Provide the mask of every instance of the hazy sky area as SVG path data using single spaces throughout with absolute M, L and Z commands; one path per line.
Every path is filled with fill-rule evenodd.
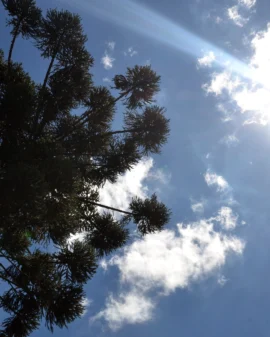
M 126 67 L 149 64 L 161 77 L 161 91 L 156 97 L 158 104 L 164 106 L 171 121 L 171 133 L 161 155 L 145 159 L 113 185 L 106 183 L 101 193 L 101 201 L 114 207 L 126 209 L 133 195 L 145 197 L 155 192 L 166 205 L 172 209 L 173 215 L 169 225 L 160 233 L 148 235 L 142 239 L 135 236 L 130 244 L 102 261 L 98 272 L 86 287 L 86 311 L 83 317 L 70 325 L 68 330 L 55 329 L 54 337 L 250 337 L 270 337 L 270 101 L 270 4 L 269 0 L 85 0 L 37 0 L 37 5 L 43 9 L 56 7 L 79 13 L 88 39 L 87 46 L 96 61 L 92 71 L 95 83 L 111 87 L 113 75 L 125 73 Z M 27 41 L 19 39 L 14 50 L 14 59 L 21 62 L 34 79 L 41 82 L 47 69 L 47 62 L 41 59 L 37 50 Z M 0 15 L 1 47 L 7 52 L 10 42 L 9 28 L 5 28 L 5 15 L 1 6 Z M 43 327 L 31 335 L 35 337 L 47 337 L 49 332 Z M 115 121 L 116 126 L 121 123 L 121 110 Z

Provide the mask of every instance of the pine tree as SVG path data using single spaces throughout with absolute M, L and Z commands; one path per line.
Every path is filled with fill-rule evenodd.
M 114 90 L 120 92 L 115 98 L 106 87 L 94 86 L 90 70 L 93 65 L 93 59 L 84 45 L 87 40 L 82 27 L 80 17 L 67 11 L 49 10 L 44 17 L 33 0 L 1 0 L 9 17 L 8 24 L 12 26 L 12 39 L 7 59 L 1 50 L 0 55 L 0 276 L 0 280 L 6 284 L 0 298 L 0 306 L 9 315 L 2 324 L 1 337 L 20 337 L 27 336 L 38 327 L 43 319 L 50 332 L 56 326 L 65 327 L 83 313 L 84 286 L 94 275 L 101 257 L 108 255 L 128 242 L 129 238 L 128 224 L 133 224 L 142 235 L 161 230 L 170 218 L 170 210 L 153 195 L 148 199 L 133 198 L 128 209 L 122 210 L 102 204 L 99 199 L 99 190 L 108 181 L 113 183 L 122 174 L 128 171 L 144 157 L 152 153 L 159 153 L 169 134 L 169 121 L 165 116 L 165 109 L 153 104 L 153 99 L 159 88 L 160 77 L 148 66 L 137 66 L 128 69 L 125 75 L 114 76 Z M 12 61 L 12 52 L 18 36 L 29 38 L 49 64 L 42 83 L 35 83 L 24 70 L 22 65 Z M 124 124 L 121 130 L 112 130 L 112 124 L 119 101 L 125 106 Z M 82 239 L 69 242 L 70 235 L 82 233 Z M 78 108 L 85 110 L 80 116 L 73 113 Z M 113 213 L 120 214 L 116 218 Z

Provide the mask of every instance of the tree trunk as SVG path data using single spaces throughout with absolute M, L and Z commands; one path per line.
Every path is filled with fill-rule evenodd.
M 41 91 L 43 92 L 47 84 L 48 80 L 49 77 L 54 63 L 57 53 L 56 51 L 52 58 L 46 73 L 43 84 Z
M 10 47 L 8 57 L 8 66 L 10 67 L 11 62 L 12 54 L 14 47 L 16 39 L 19 33 L 19 29 L 21 24 L 21 20 L 20 19 L 15 29 L 14 33 Z
M 83 120 L 87 117 L 88 117 L 91 112 L 92 111 L 88 111 L 84 113 L 83 113 L 81 117 L 78 119 L 74 125 L 74 129 L 75 128 L 80 125 L 84 125 L 86 123 L 86 119 L 84 122 Z M 115 99 L 114 98 L 113 104 L 114 104 L 121 99 L 130 93 L 133 89 L 132 87 L 131 89 L 127 90 L 127 91 L 120 95 Z M 80 123 L 81 122 L 83 123 Z
M 82 201 L 84 201 L 96 206 L 99 207 L 114 211 L 122 213 L 128 215 L 133 215 L 133 213 L 126 211 L 122 210 L 112 207 L 101 204 L 82 198 Z

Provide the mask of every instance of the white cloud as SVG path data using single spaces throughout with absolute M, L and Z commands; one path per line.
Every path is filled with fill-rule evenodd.
M 236 88 L 237 88 L 241 85 L 241 81 L 240 80 L 237 76 L 233 78 L 231 73 L 227 71 L 223 71 L 225 72 L 217 73 L 213 73 L 212 76 L 210 83 L 206 84 L 203 85 L 203 89 L 209 94 L 215 94 L 216 96 L 220 95 L 225 91 L 229 92 L 230 93 L 234 92 Z
M 201 58 L 198 59 L 198 66 L 201 67 L 211 67 L 213 63 L 216 59 L 216 57 L 214 53 L 215 52 L 210 51 Z
M 246 8 L 250 9 L 255 6 L 256 2 L 256 0 L 238 0 L 239 5 L 245 6 Z
M 225 179 L 221 176 L 217 175 L 216 173 L 212 173 L 212 172 L 208 170 L 204 177 L 206 182 L 208 186 L 215 186 L 217 189 L 217 191 L 222 192 L 229 189 L 229 185 Z
M 115 48 L 116 43 L 113 41 L 109 41 L 111 42 L 107 42 L 107 45 L 109 49 L 113 51 Z
M 221 143 L 222 143 L 228 146 L 229 147 L 231 147 L 237 145 L 239 143 L 239 139 L 233 134 L 225 136 L 222 140 L 221 138 Z
M 237 26 L 242 27 L 249 21 L 249 18 L 244 18 L 239 12 L 239 8 L 238 6 L 234 6 L 229 8 L 228 7 L 227 14 L 230 20 L 232 20 Z
M 105 308 L 92 319 L 104 319 L 111 328 L 115 330 L 120 328 L 125 324 L 132 324 L 145 322 L 154 318 L 154 310 L 160 296 L 167 296 L 178 289 L 183 289 L 188 287 L 192 284 L 208 277 L 219 271 L 231 254 L 241 255 L 246 244 L 234 235 L 228 236 L 221 232 L 215 230 L 215 224 L 218 218 L 212 218 L 185 225 L 179 223 L 174 230 L 167 230 L 146 236 L 126 247 L 121 254 L 115 256 L 108 261 L 106 267 L 111 266 L 118 267 L 120 274 L 120 291 L 118 295 L 110 296 L 105 304 Z
M 270 23 L 265 30 L 255 33 L 250 43 L 253 53 L 249 63 L 249 68 L 252 75 L 252 79 L 248 81 L 241 80 L 228 71 L 224 71 L 220 73 L 213 73 L 210 82 L 203 85 L 204 90 L 209 94 L 213 94 L 217 96 L 223 94 L 221 98 L 226 100 L 223 101 L 222 106 L 227 110 L 226 103 L 230 105 L 232 101 L 236 109 L 241 113 L 245 113 L 247 117 L 244 124 L 248 124 L 255 123 L 265 125 L 269 123 L 270 119 L 270 97 L 269 93 L 270 87 L 270 80 L 268 75 L 270 71 Z M 228 97 L 224 97 L 226 93 Z
M 112 80 L 107 77 L 106 77 L 102 79 L 104 81 L 102 82 L 110 83 L 111 81 Z
M 127 210 L 132 199 L 135 196 L 139 197 L 144 199 L 150 194 L 148 189 L 147 182 L 153 181 L 156 189 L 160 186 L 169 185 L 171 177 L 169 173 L 163 170 L 154 167 L 154 162 L 152 158 L 144 158 L 136 165 L 129 171 L 123 175 L 118 177 L 116 183 L 106 182 L 102 189 L 100 191 L 100 202 L 106 205 L 124 210 Z
M 222 287 L 228 282 L 228 278 L 227 280 L 224 275 L 219 275 L 218 280 L 217 279 L 218 284 Z
M 115 59 L 112 57 L 105 51 L 105 53 L 101 60 L 101 62 L 106 70 L 108 70 L 112 68 L 113 66 L 113 62 L 114 64 Z
M 103 318 L 107 323 L 110 329 L 115 331 L 119 329 L 126 324 L 136 324 L 145 322 L 151 319 L 153 314 L 154 304 L 151 299 L 138 292 L 136 290 L 129 292 L 120 294 L 116 299 L 112 294 L 107 299 L 104 310 L 100 312 L 94 317 L 89 321 L 92 322 Z
M 85 297 L 82 302 L 82 304 L 84 307 L 85 308 L 83 313 L 82 316 L 85 316 L 88 310 L 88 308 L 91 304 L 92 302 L 93 301 Z
M 132 57 L 138 54 L 138 52 L 136 50 L 135 51 L 133 47 L 129 47 L 124 53 L 125 56 L 129 56 Z
M 217 221 L 219 221 L 221 226 L 226 230 L 232 230 L 236 227 L 238 219 L 238 215 L 235 215 L 230 207 L 222 207 L 219 211 L 217 218 L 216 216 Z
M 194 213 L 201 214 L 204 212 L 204 202 L 200 201 L 202 202 L 194 202 L 191 204 L 191 208 Z
M 127 172 L 123 176 L 119 176 L 115 184 L 108 182 L 106 182 L 104 186 L 100 191 L 100 203 L 113 207 L 125 210 L 128 209 L 131 199 L 135 196 L 142 198 L 146 197 L 148 192 L 148 188 L 143 184 L 144 181 L 149 175 L 154 163 L 152 158 L 144 159 L 133 167 L 133 169 Z

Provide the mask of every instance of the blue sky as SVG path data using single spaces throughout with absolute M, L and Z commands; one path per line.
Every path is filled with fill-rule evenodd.
M 268 0 L 232 0 L 228 1 L 200 0 L 181 1 L 177 0 L 142 0 L 137 2 L 128 0 L 38 0 L 37 4 L 44 9 L 56 6 L 80 13 L 89 40 L 87 45 L 95 60 L 93 71 L 95 83 L 110 86 L 112 77 L 125 71 L 126 66 L 149 64 L 162 76 L 161 91 L 156 98 L 159 104 L 165 106 L 171 122 L 171 135 L 161 155 L 143 161 L 113 186 L 106 184 L 101 194 L 102 201 L 114 206 L 126 208 L 132 195 L 146 196 L 155 190 L 174 213 L 166 231 L 139 240 L 134 232 L 134 242 L 102 262 L 97 274 L 86 287 L 88 306 L 84 317 L 70 325 L 69 330 L 55 330 L 54 336 L 158 337 L 171 336 L 268 337 L 270 333 L 270 255 L 269 251 L 270 229 L 269 193 L 270 189 L 270 82 L 269 78 L 270 64 L 270 5 Z M 26 41 L 19 40 L 14 51 L 14 58 L 21 61 L 36 81 L 41 81 L 48 65 L 39 59 L 39 53 Z M 0 17 L 1 47 L 7 52 L 10 40 L 1 9 Z M 32 335 L 38 337 L 49 335 L 46 329 L 42 328 Z M 115 122 L 116 126 L 121 123 L 121 110 Z

